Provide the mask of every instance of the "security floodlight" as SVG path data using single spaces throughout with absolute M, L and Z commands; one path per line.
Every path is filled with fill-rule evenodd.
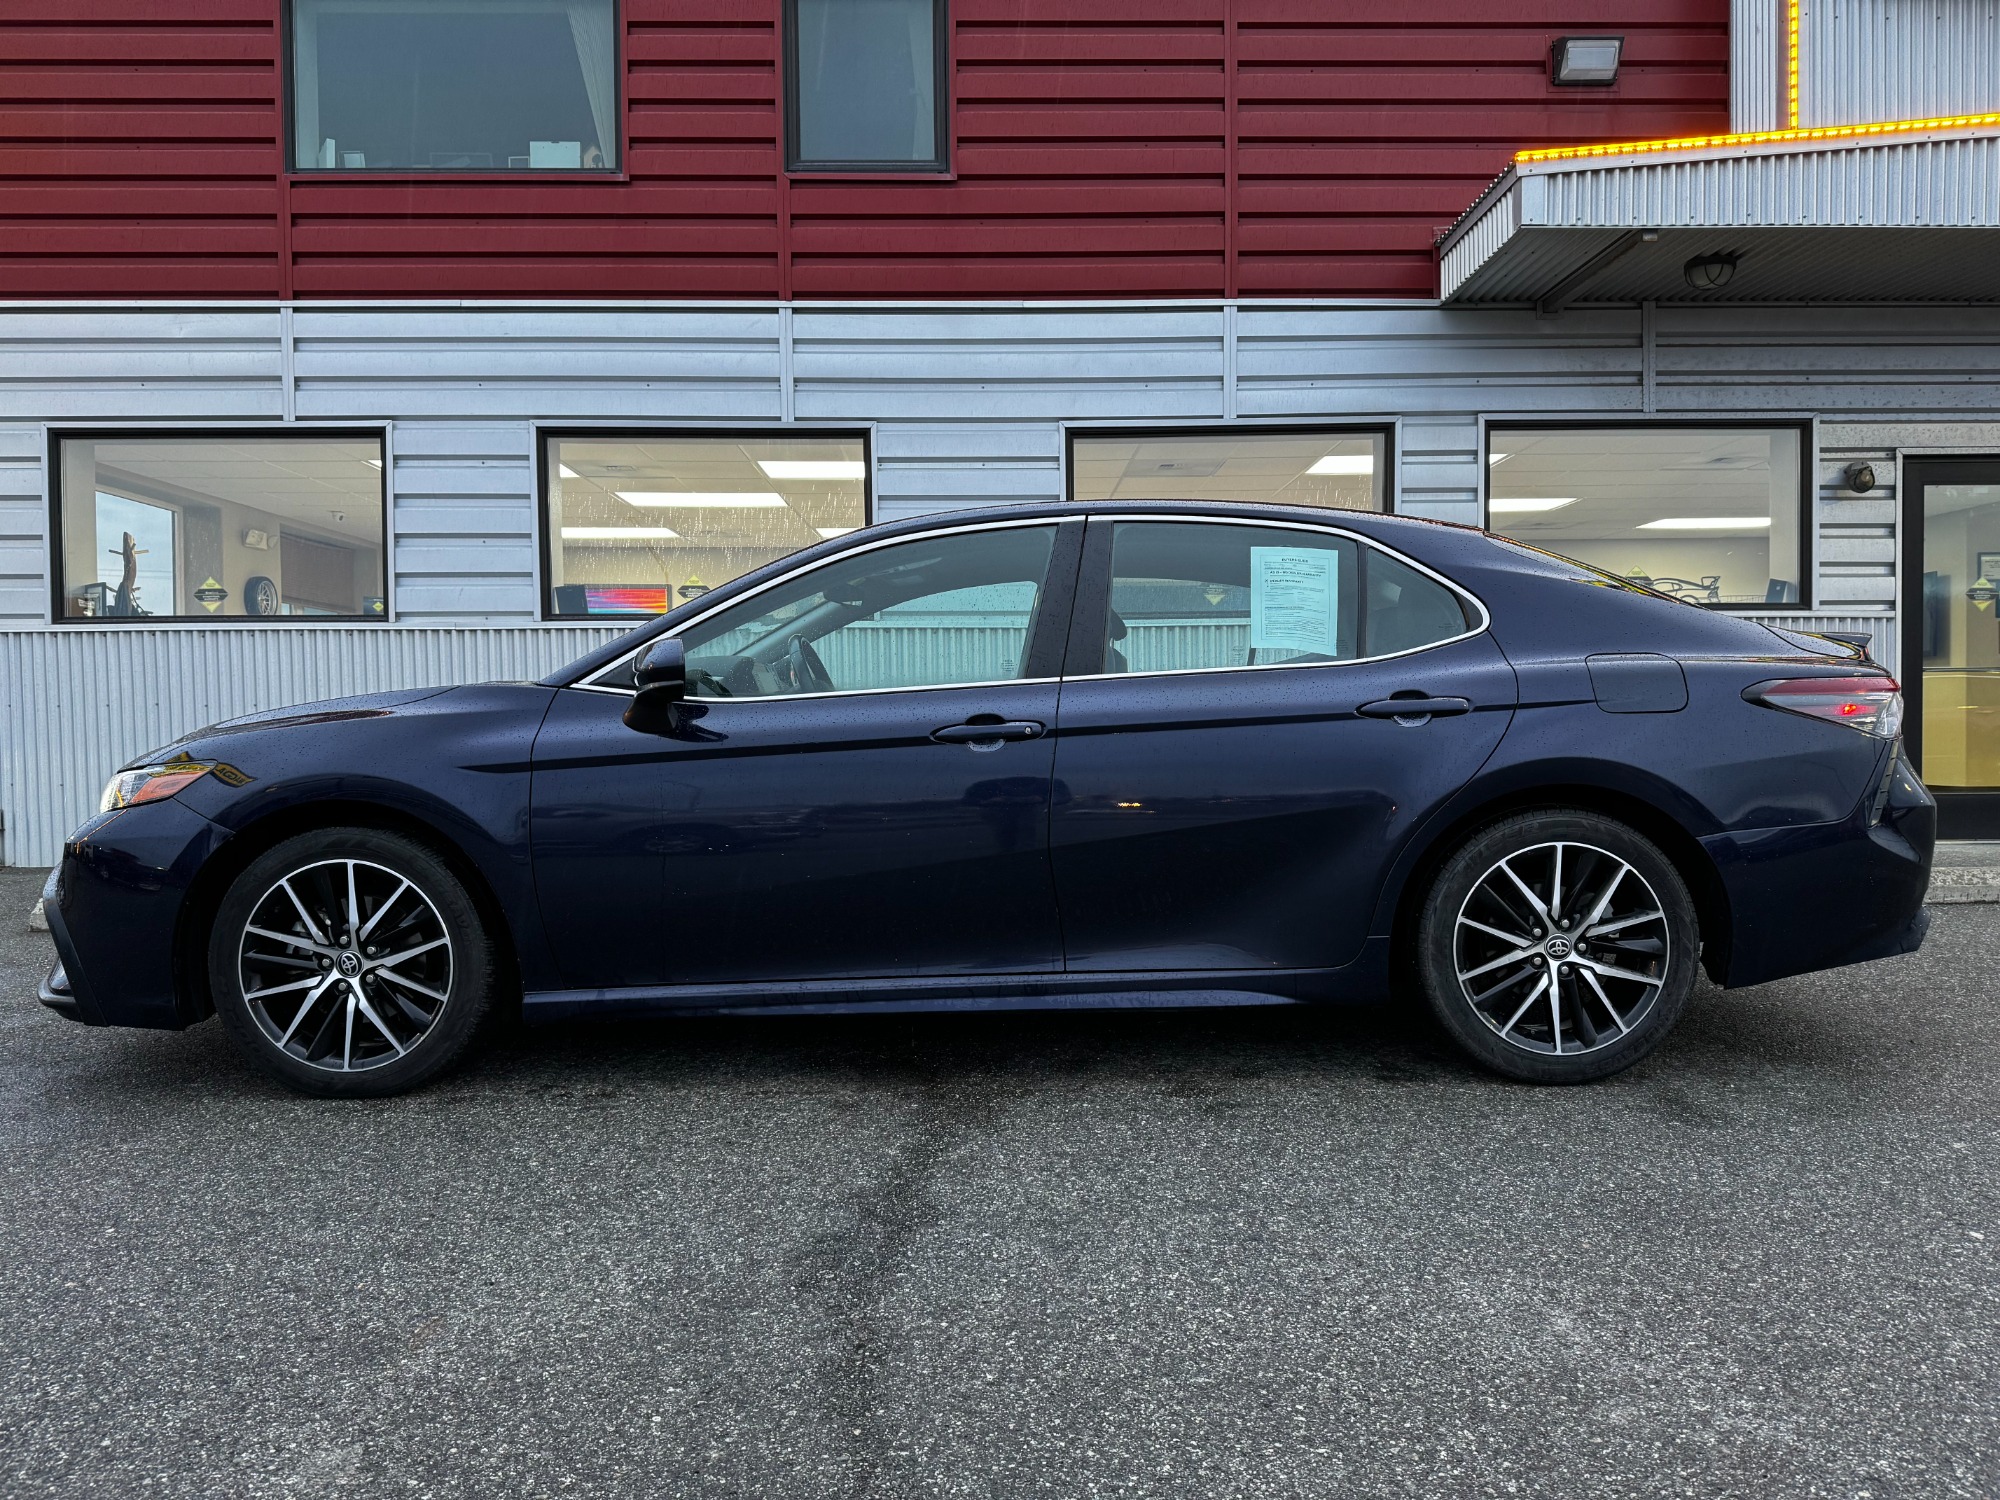
M 1616 82 L 1624 38 L 1620 36 L 1561 37 L 1552 44 L 1551 79 L 1556 86 L 1610 86 Z

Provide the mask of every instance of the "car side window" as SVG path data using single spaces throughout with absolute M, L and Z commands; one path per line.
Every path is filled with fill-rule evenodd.
M 1352 659 L 1358 652 L 1357 544 L 1349 539 L 1304 530 L 1191 522 L 1114 522 L 1108 607 L 1103 623 L 1103 673 L 1149 673 Z
M 1215 523 L 1144 521 L 1113 523 L 1108 604 L 1102 624 L 1102 673 L 1150 673 L 1269 665 L 1326 663 L 1392 654 L 1461 635 L 1468 625 L 1457 594 L 1387 553 L 1346 538 L 1306 530 Z
M 841 557 L 763 591 L 683 632 L 690 697 L 735 698 L 957 685 L 1012 680 L 1023 676 L 1030 635 L 1048 577 L 1056 533 L 1056 524 L 930 535 Z
M 1416 649 L 1465 634 L 1472 624 L 1461 597 L 1430 577 L 1390 555 L 1374 548 L 1365 548 L 1362 556 L 1366 601 L 1363 629 L 1363 655 L 1384 656 Z

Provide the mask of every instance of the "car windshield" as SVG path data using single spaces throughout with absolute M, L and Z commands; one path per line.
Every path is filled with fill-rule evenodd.
M 1592 585 L 1619 589 L 1700 609 L 1701 605 L 1694 599 L 1652 587 L 1634 578 L 1624 577 L 1577 559 L 1489 532 L 1488 537 L 1494 544 L 1537 559 L 1558 564 L 1588 576 L 1582 580 Z

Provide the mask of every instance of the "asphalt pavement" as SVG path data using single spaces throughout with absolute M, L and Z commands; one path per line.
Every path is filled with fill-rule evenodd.
M 1990 1497 L 2000 1491 L 2000 905 L 1950 905 L 1919 956 L 1728 994 L 1704 988 L 1661 1055 L 1616 1080 L 1576 1090 L 1513 1086 L 1475 1072 L 1393 1007 L 572 1025 L 500 1035 L 448 1080 L 403 1100 L 347 1105 L 295 1098 L 248 1071 L 212 1022 L 181 1035 L 84 1030 L 34 1003 L 49 941 L 10 917 L 0 939 L 0 1493 L 8 1496 L 1201 1497 L 1687 1496 Z M 0 869 L 0 913 L 25 912 L 39 875 Z

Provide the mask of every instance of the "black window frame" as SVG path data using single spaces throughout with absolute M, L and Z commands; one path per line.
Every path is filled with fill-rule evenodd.
M 630 140 L 629 107 L 627 82 L 625 0 L 609 0 L 612 10 L 612 76 L 616 97 L 615 160 L 601 167 L 555 168 L 514 167 L 421 169 L 412 167 L 303 167 L 298 165 L 296 93 L 296 28 L 294 13 L 298 0 L 281 0 L 280 19 L 282 146 L 284 154 L 283 175 L 308 180 L 352 179 L 446 181 L 462 178 L 555 181 L 583 179 L 595 182 L 626 179 Z
M 557 542 L 550 524 L 551 441 L 590 440 L 718 439 L 735 441 L 825 439 L 860 442 L 862 449 L 862 520 L 858 531 L 876 523 L 876 502 L 873 428 L 838 426 L 827 427 L 765 426 L 750 427 L 566 426 L 537 427 L 534 447 L 537 615 L 540 623 L 585 626 L 622 622 L 643 623 L 661 618 L 652 614 L 580 615 L 555 613 L 553 604 L 551 547 Z
M 933 0 L 933 93 L 935 157 L 926 161 L 828 161 L 808 159 L 802 155 L 799 137 L 799 107 L 798 0 L 782 0 L 782 107 L 784 119 L 785 170 L 788 174 L 841 176 L 845 175 L 950 176 L 954 142 L 951 130 L 953 107 L 949 0 Z
M 1522 431 L 1541 432 L 1699 430 L 1794 431 L 1800 438 L 1797 504 L 1798 573 L 1800 600 L 1792 604 L 1711 602 L 1690 599 L 1684 601 L 1718 613 L 1761 615 L 1813 614 L 1818 608 L 1814 557 L 1817 454 L 1813 419 L 1793 417 L 1762 419 L 1733 416 L 1716 418 L 1682 417 L 1660 420 L 1579 420 L 1488 418 L 1482 425 L 1480 448 L 1479 527 L 1491 531 L 1490 495 L 1493 466 L 1490 457 L 1496 435 Z M 1508 536 L 1507 540 L 1561 555 L 1560 546 Z
M 322 626 L 387 625 L 395 619 L 393 544 L 389 490 L 391 454 L 388 427 L 343 425 L 322 427 L 288 423 L 281 427 L 104 427 L 48 429 L 47 465 L 49 518 L 47 578 L 51 624 L 64 627 L 115 628 L 198 625 L 228 629 L 309 628 Z M 63 444 L 73 441 L 265 441 L 286 439 L 303 442 L 355 440 L 375 442 L 380 465 L 378 476 L 381 533 L 383 611 L 379 614 L 266 616 L 224 615 L 69 616 L 65 612 L 63 508 Z
M 1092 440 L 1316 436 L 1333 438 L 1376 437 L 1382 442 L 1382 463 L 1376 488 L 1381 502 L 1379 510 L 1351 511 L 1335 507 L 1296 506 L 1294 502 L 1268 502 L 1253 500 L 1206 502 L 1220 504 L 1280 504 L 1331 515 L 1352 514 L 1394 514 L 1398 513 L 1396 428 L 1393 422 L 1323 423 L 1225 421 L 1220 423 L 1093 426 L 1085 424 L 1064 425 L 1063 480 L 1065 503 L 1077 504 L 1144 503 L 1103 500 L 1078 501 L 1075 491 L 1075 445 L 1078 439 Z

